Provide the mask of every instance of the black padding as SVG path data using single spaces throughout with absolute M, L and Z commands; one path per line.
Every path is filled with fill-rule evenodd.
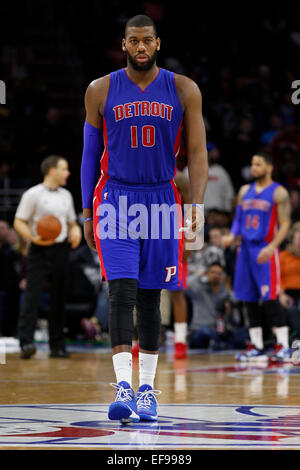
M 287 325 L 287 321 L 285 312 L 277 298 L 276 300 L 271 300 L 264 302 L 264 310 L 267 316 L 271 325 L 277 327 L 282 327 Z
M 248 317 L 249 323 L 249 328 L 261 327 L 262 325 L 262 317 L 263 311 L 261 305 L 256 302 L 245 302 Z
M 158 351 L 160 344 L 161 323 L 160 300 L 161 290 L 157 289 L 138 289 L 136 306 L 137 312 L 137 329 L 140 349 L 151 351 Z
M 119 279 L 115 280 L 109 281 L 109 302 L 110 306 L 109 311 L 109 330 L 112 348 L 122 345 L 132 345 L 134 327 L 133 320 L 133 312 L 136 301 L 137 291 L 137 280 L 133 279 Z

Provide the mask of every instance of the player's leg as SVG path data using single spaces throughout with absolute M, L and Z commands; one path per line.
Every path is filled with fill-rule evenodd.
M 160 289 L 177 290 L 181 287 L 182 270 L 183 237 L 179 238 L 179 213 L 173 188 L 171 184 L 166 184 L 158 189 L 153 190 L 144 196 L 147 205 L 148 217 L 149 237 L 142 240 L 141 249 L 137 309 L 137 321 L 139 340 L 140 378 L 140 387 L 137 395 L 138 411 L 142 419 L 157 420 L 157 405 L 155 395 L 160 392 L 152 390 L 158 357 L 161 318 L 160 311 Z M 148 380 L 152 378 L 152 385 L 141 383 L 145 381 L 143 377 L 145 364 L 149 367 Z M 162 210 L 161 214 L 154 212 L 159 206 Z
M 289 341 L 287 321 L 284 311 L 279 302 L 278 298 L 280 290 L 280 268 L 278 250 L 276 250 L 270 260 L 265 263 L 253 263 L 253 269 L 255 273 L 255 277 L 264 307 L 264 313 L 268 316 L 276 338 L 274 357 L 282 360 L 289 359 L 291 355 L 291 351 L 289 348 Z M 253 253 L 253 259 L 256 260 L 258 253 L 262 247 L 255 247 L 252 249 Z
M 23 300 L 20 309 L 18 324 L 18 333 L 21 349 L 21 358 L 26 359 L 31 357 L 36 351 L 34 343 L 34 334 L 38 313 L 38 307 L 42 292 L 45 279 L 45 247 L 40 247 L 36 245 L 32 244 L 27 258 L 27 268 L 26 289 L 24 293 Z
M 175 359 L 181 359 L 187 357 L 187 302 L 185 297 L 184 290 L 180 290 L 176 291 L 170 291 L 173 310 L 175 339 L 174 342 L 174 355 Z
M 134 392 L 132 388 L 132 355 L 131 350 L 134 327 L 133 318 L 133 312 L 136 301 L 137 291 L 137 280 L 124 278 L 109 281 L 109 331 L 111 340 L 113 365 L 116 378 L 116 396 L 115 401 L 110 405 L 108 415 L 111 420 L 121 420 L 123 423 L 128 422 L 138 422 L 139 418 L 136 407 L 136 401 Z
M 115 402 L 109 407 L 109 419 L 120 420 L 123 422 L 140 421 L 136 411 L 136 401 L 134 392 L 132 388 L 132 354 L 131 350 L 133 335 L 133 311 L 136 300 L 137 288 L 137 282 L 139 275 L 140 241 L 130 238 L 126 232 L 128 227 L 127 210 L 131 202 L 132 194 L 118 185 L 106 183 L 96 190 L 94 201 L 94 229 L 95 239 L 100 261 L 102 276 L 108 281 L 109 289 L 109 330 L 112 348 L 112 358 L 116 380 L 115 386 L 116 390 Z M 124 201 L 124 206 L 119 202 Z
M 186 260 L 182 265 L 182 280 L 180 290 L 174 291 L 170 291 L 170 295 L 173 309 L 175 338 L 174 341 L 174 359 L 182 359 L 187 357 L 187 330 L 188 326 L 187 321 L 188 313 L 187 302 L 184 291 L 187 287 L 187 274 L 188 264 Z
M 253 348 L 261 354 L 257 355 L 257 359 L 262 360 L 267 360 L 267 355 L 263 351 L 264 347 L 263 334 L 263 330 L 262 326 L 263 322 L 263 310 L 261 304 L 258 302 L 245 302 L 245 305 L 247 313 L 249 325 L 248 331 L 249 331 L 250 342 Z M 252 355 L 255 353 L 252 351 Z
M 48 260 L 50 267 L 50 272 L 51 276 L 50 283 L 50 300 L 49 323 L 49 335 L 50 357 L 69 358 L 69 353 L 65 350 L 64 332 L 63 332 L 65 324 L 65 304 L 67 291 L 68 273 L 68 247 L 67 243 L 61 243 L 52 247 L 48 247 L 47 252 Z
M 139 389 L 137 395 L 137 411 L 141 420 L 152 421 L 157 421 L 157 404 L 155 396 L 160 392 L 154 389 L 154 385 L 159 353 L 161 326 L 160 297 L 161 289 L 144 289 L 138 288 L 136 307 L 137 313 L 137 329 L 139 340 Z
M 289 329 L 287 323 L 287 318 L 283 308 L 280 303 L 278 298 L 274 299 L 271 299 L 264 302 L 264 308 L 265 314 L 269 317 L 272 328 L 274 334 L 276 339 L 276 343 L 274 347 L 274 354 L 272 358 L 273 360 L 288 361 L 290 360 L 292 352 L 289 345 Z
M 234 278 L 234 292 L 237 299 L 244 301 L 248 319 L 249 326 L 248 331 L 249 331 L 250 343 L 247 351 L 236 356 L 237 359 L 242 361 L 255 360 L 266 360 L 267 358 L 263 351 L 263 340 L 262 319 L 262 315 L 259 303 L 260 294 L 255 281 L 251 265 L 252 261 L 248 245 L 244 242 L 241 246 L 240 250 L 238 254 Z

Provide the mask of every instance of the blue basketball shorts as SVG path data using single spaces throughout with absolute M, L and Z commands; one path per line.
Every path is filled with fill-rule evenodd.
M 139 288 L 177 290 L 182 287 L 182 258 L 184 242 L 184 235 L 179 231 L 183 223 L 180 197 L 174 181 L 155 184 L 123 184 L 102 175 L 95 189 L 93 210 L 94 214 L 94 235 L 100 262 L 102 277 L 108 281 L 123 278 L 137 279 Z
M 254 302 L 272 300 L 276 299 L 280 292 L 280 272 L 279 255 L 278 248 L 274 253 L 270 260 L 261 264 L 256 261 L 259 253 L 268 243 L 266 242 L 248 242 L 243 240 L 238 252 L 235 270 L 233 287 L 236 298 L 243 301 Z

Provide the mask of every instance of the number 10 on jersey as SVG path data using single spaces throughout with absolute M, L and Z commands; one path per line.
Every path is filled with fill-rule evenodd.
M 140 128 L 137 127 L 139 126 L 132 126 L 130 127 L 131 137 L 131 147 L 133 148 L 137 148 L 141 145 L 144 147 L 153 147 L 155 144 L 155 127 L 152 125 L 145 125 L 141 128 L 141 132 L 139 132 Z

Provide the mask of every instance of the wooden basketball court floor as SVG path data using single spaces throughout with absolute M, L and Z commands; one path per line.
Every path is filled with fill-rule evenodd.
M 279 364 L 243 365 L 235 360 L 234 352 L 214 353 L 199 351 L 190 351 L 187 360 L 174 360 L 172 349 L 162 351 L 159 360 L 155 388 L 163 392 L 158 396 L 159 406 L 159 419 L 157 423 L 140 423 L 125 425 L 107 419 L 108 404 L 114 400 L 115 391 L 109 383 L 115 382 L 110 349 L 88 348 L 71 351 L 71 359 L 49 359 L 47 347 L 38 348 L 37 354 L 29 360 L 22 360 L 17 352 L 9 352 L 0 366 L 0 449 L 94 449 L 173 449 L 300 449 L 300 366 L 292 364 Z M 133 362 L 133 385 L 136 390 L 138 386 L 138 363 L 136 357 Z

